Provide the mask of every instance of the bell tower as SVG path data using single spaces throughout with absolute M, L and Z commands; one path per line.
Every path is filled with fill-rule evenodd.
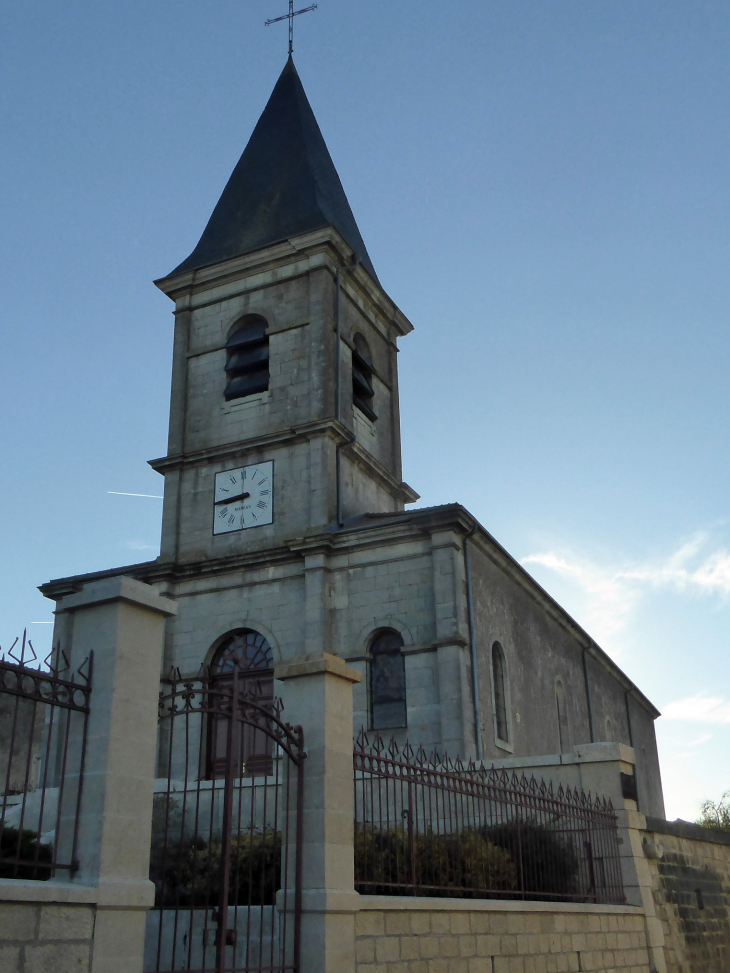
M 337 528 L 362 515 L 398 513 L 418 496 L 402 482 L 396 341 L 413 327 L 381 288 L 341 184 L 295 68 L 290 58 L 196 248 L 173 272 L 155 284 L 174 301 L 176 316 L 168 454 L 150 464 L 165 477 L 161 559 L 185 562 L 216 559 L 278 545 L 290 539 Z

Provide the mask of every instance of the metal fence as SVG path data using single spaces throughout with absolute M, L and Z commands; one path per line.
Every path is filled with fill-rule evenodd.
M 55 647 L 43 661 L 39 660 L 25 631 L 21 640 L 16 638 L 11 649 L 0 658 L 0 842 L 0 878 L 47 880 L 63 870 L 73 875 L 77 869 L 77 847 L 79 836 L 79 818 L 90 701 L 93 658 L 91 654 L 75 672 L 71 671 L 68 659 L 60 647 Z
M 551 785 L 471 763 L 467 765 L 407 744 L 401 751 L 393 740 L 387 747 L 378 736 L 371 741 L 362 731 L 354 747 L 355 824 L 355 884 L 360 893 L 610 903 L 624 903 L 616 818 L 610 801 L 560 786 L 555 792 Z

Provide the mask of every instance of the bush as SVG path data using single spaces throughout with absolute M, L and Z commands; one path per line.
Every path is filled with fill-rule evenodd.
M 577 882 L 579 858 L 571 842 L 543 825 L 532 821 L 512 821 L 481 829 L 482 835 L 490 842 L 507 852 L 517 864 L 524 877 L 524 890 L 527 895 L 536 895 L 547 900 L 569 897 L 577 892 Z
M 5 827 L 0 838 L 0 878 L 20 879 L 46 881 L 51 877 L 52 846 L 48 844 L 38 844 L 38 834 L 30 830 L 23 830 L 19 833 L 17 828 Z
M 488 897 L 489 892 L 514 890 L 517 886 L 517 869 L 509 853 L 489 841 L 474 829 L 464 829 L 456 835 L 443 835 L 430 831 L 414 835 L 414 860 L 415 882 L 419 895 L 443 897 Z M 368 828 L 357 831 L 355 839 L 355 881 L 357 890 L 369 894 L 402 894 L 405 886 L 411 887 L 412 876 L 408 834 L 405 828 L 380 829 Z
M 725 831 L 730 833 L 730 790 L 723 793 L 718 801 L 706 800 L 701 803 L 701 816 L 697 822 L 703 828 Z
M 159 838 L 152 843 L 150 877 L 156 888 L 156 907 L 171 905 L 217 907 L 222 876 L 222 839 L 214 836 L 209 842 L 198 836 L 191 836 L 176 842 L 168 842 L 167 849 Z M 272 905 L 280 885 L 281 859 L 281 834 L 272 830 L 262 830 L 232 837 L 228 905 Z

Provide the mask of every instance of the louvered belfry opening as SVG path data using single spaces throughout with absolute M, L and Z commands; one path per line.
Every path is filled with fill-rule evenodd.
M 367 341 L 362 334 L 356 333 L 353 338 L 352 363 L 353 404 L 372 421 L 378 419 L 373 407 L 374 399 L 374 390 L 372 381 L 375 370 L 372 364 L 372 358 Z
M 216 689 L 231 690 L 234 666 L 238 672 L 238 684 L 242 692 L 251 694 L 258 704 L 266 709 L 273 705 L 273 656 L 271 647 L 263 635 L 252 630 L 244 629 L 233 633 L 221 646 L 211 667 L 211 681 Z M 271 740 L 265 733 L 254 726 L 245 725 L 242 729 L 241 739 L 233 742 L 240 750 L 235 762 L 240 764 L 243 777 L 270 775 L 273 760 Z M 210 718 L 208 738 L 208 779 L 220 779 L 224 777 L 226 771 L 228 719 L 224 713 L 213 713 Z
M 267 322 L 261 315 L 251 315 L 236 323 L 226 345 L 227 358 L 225 368 L 227 380 L 225 391 L 225 399 L 230 400 L 269 390 L 269 341 L 267 333 Z

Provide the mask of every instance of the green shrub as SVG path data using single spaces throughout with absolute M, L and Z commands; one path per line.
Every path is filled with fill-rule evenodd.
M 23 829 L 19 834 L 18 829 L 11 827 L 5 827 L 0 838 L 0 878 L 7 878 L 46 881 L 51 877 L 52 846 L 48 844 L 39 844 L 37 832 Z
M 222 876 L 222 842 L 219 836 L 206 841 L 200 836 L 188 837 L 176 842 L 168 842 L 167 849 L 156 834 L 152 847 L 150 877 L 156 888 L 156 906 L 172 905 L 217 907 Z M 232 837 L 228 905 L 271 905 L 280 886 L 281 858 L 281 834 L 267 829 Z
M 515 890 L 517 886 L 517 869 L 509 853 L 490 842 L 474 829 L 464 829 L 456 835 L 441 835 L 430 830 L 414 835 L 414 858 L 412 866 L 408 834 L 405 828 L 380 829 L 366 828 L 357 830 L 355 841 L 355 877 L 357 890 L 369 894 L 402 894 L 414 878 L 418 894 L 443 897 L 487 897 L 488 892 Z
M 578 856 L 571 842 L 543 825 L 535 821 L 508 821 L 502 824 L 481 829 L 484 838 L 506 851 L 521 869 L 524 880 L 524 890 L 528 897 L 532 894 L 548 900 L 568 897 L 576 893 L 579 862 Z

